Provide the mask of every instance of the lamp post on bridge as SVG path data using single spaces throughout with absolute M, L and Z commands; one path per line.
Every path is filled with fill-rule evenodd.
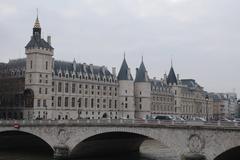
M 208 115 L 209 117 L 208 112 L 208 106 L 209 96 L 207 94 L 205 98 L 206 104 L 206 121 L 210 120 L 209 119 L 209 118 Z

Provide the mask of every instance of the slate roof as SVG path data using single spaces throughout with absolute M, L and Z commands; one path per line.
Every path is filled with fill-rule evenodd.
M 32 36 L 31 39 L 25 47 L 26 49 L 35 48 L 41 48 L 39 47 L 49 49 L 51 50 L 54 49 L 50 44 L 45 41 L 45 40 L 38 36 Z
M 131 75 L 127 75 L 129 74 L 128 72 L 129 68 L 126 61 L 125 56 L 121 66 L 120 70 L 117 77 L 119 81 L 120 80 L 133 80 L 131 73 L 130 74 Z
M 12 73 L 15 77 L 16 76 L 24 77 L 26 75 L 22 74 L 25 72 L 26 68 L 26 58 L 21 59 L 9 60 L 9 62 L 7 63 L 0 63 L 0 77 L 1 75 L 0 79 L 2 77 L 7 77 L 12 76 Z
M 41 37 L 41 29 L 39 21 L 37 16 L 33 29 L 33 34 L 30 41 L 28 43 L 25 47 L 26 49 L 37 48 L 41 48 L 39 47 L 52 50 L 53 48 L 50 44 L 43 39 Z
M 181 79 L 182 86 L 183 85 L 185 85 L 189 87 L 190 88 L 194 88 L 198 86 L 199 86 L 194 79 Z
M 136 75 L 135 82 L 148 82 L 149 80 L 147 73 L 147 71 L 143 62 L 144 61 L 142 61 L 139 68 L 137 70 Z
M 178 84 L 177 80 L 173 67 L 171 67 L 171 68 L 168 75 L 167 80 L 167 84 Z
M 105 76 L 106 77 L 113 77 L 112 73 L 104 66 L 86 65 L 88 64 L 82 63 L 84 64 L 73 62 L 69 62 L 57 60 L 54 60 L 54 74 L 58 76 L 58 74 L 61 72 L 63 76 L 64 75 L 67 73 L 68 73 L 70 78 L 74 72 L 78 74 L 86 75 L 90 77 L 92 75 L 97 76 L 99 75 L 101 79 Z M 75 68 L 74 69 L 74 64 L 77 67 Z M 75 69 L 77 70 L 74 70 Z
M 25 70 L 26 68 L 26 58 L 21 58 L 23 59 L 17 59 L 11 60 L 10 59 L 8 63 L 0 63 L 0 68 L 1 72 L 3 70 Z
M 151 86 L 151 90 L 159 90 L 161 88 L 167 88 L 168 86 L 161 81 L 156 79 L 150 79 Z

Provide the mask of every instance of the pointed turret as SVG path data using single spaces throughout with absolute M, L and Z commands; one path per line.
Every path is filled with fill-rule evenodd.
M 133 80 L 132 76 L 130 72 L 130 70 L 128 66 L 124 55 L 124 60 L 123 61 L 119 72 L 117 77 L 119 81 L 120 80 Z
M 28 49 L 35 48 L 35 47 L 39 48 L 43 48 L 51 50 L 53 50 L 53 47 L 51 45 L 51 41 L 49 37 L 48 39 L 50 40 L 47 42 L 43 39 L 41 37 L 41 29 L 39 19 L 37 14 L 37 16 L 34 24 L 33 31 L 33 35 L 31 36 L 31 40 L 29 42 L 26 46 L 25 48 Z
M 148 119 L 150 117 L 151 113 L 151 93 L 151 83 L 150 83 L 146 68 L 143 61 L 143 57 L 139 68 L 137 68 L 135 81 L 134 83 L 134 87 L 135 105 L 135 118 L 144 118 Z
M 175 84 L 178 84 L 176 76 L 172 65 L 171 66 L 167 79 L 167 84 L 173 84 L 171 85 Z
M 143 59 L 142 61 L 139 68 L 136 69 L 136 75 L 135 82 L 148 82 L 149 80 L 149 79 L 146 68 L 144 64 Z
M 41 30 L 40 23 L 38 17 L 37 15 L 37 17 L 34 24 L 33 31 L 33 36 L 35 36 L 41 38 Z

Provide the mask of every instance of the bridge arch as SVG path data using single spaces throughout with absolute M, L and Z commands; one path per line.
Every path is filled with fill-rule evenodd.
M 17 149 L 19 150 L 24 149 L 29 149 L 33 150 L 35 147 L 35 150 L 47 151 L 49 153 L 53 154 L 54 152 L 54 150 L 52 146 L 45 140 L 41 137 L 35 134 L 29 132 L 18 130 L 10 129 L 8 130 L 0 131 L 0 141 L 1 143 L 0 150 L 3 149 Z
M 70 155 L 74 153 L 77 146 L 78 147 L 83 142 L 87 141 L 89 139 L 98 135 L 102 135 L 112 133 L 116 133 L 133 134 L 138 136 L 145 140 L 146 139 L 150 139 L 158 141 L 160 143 L 165 146 L 178 155 L 180 155 L 182 154 L 181 149 L 178 149 L 176 144 L 166 143 L 170 141 L 169 140 L 165 140 L 165 137 L 168 135 L 164 132 L 166 131 L 162 131 L 162 136 L 161 134 L 161 130 L 153 129 L 139 128 L 137 129 L 129 127 L 103 127 L 101 128 L 88 127 L 84 128 L 80 129 L 82 130 L 77 131 L 75 135 L 72 135 L 72 136 L 66 143 L 69 148 L 69 151 Z
M 9 127 L 5 128 L 0 128 L 0 136 L 1 134 L 1 133 L 10 132 L 8 133 L 13 132 L 24 133 L 32 136 L 35 137 L 40 140 L 46 144 L 46 146 L 49 146 L 50 147 L 52 151 L 54 151 L 54 147 L 57 143 L 53 134 L 50 134 L 50 131 L 47 129 L 37 128 L 25 127 L 17 129 L 12 127 Z
M 216 160 L 229 160 L 229 159 L 233 160 L 237 159 L 236 160 L 240 159 L 240 145 L 235 147 L 234 147 L 227 150 L 222 153 L 215 158 L 213 159 Z

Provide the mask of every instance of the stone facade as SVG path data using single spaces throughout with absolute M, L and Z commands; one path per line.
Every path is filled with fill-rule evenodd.
M 164 76 L 164 78 L 160 80 L 149 78 L 148 73 L 143 61 L 143 59 L 136 71 L 136 76 L 133 80 L 130 69 L 127 64 L 125 56 L 118 74 L 116 76 L 116 68 L 113 68 L 112 73 L 104 66 L 96 66 L 92 64 L 80 63 L 76 62 L 75 59 L 71 62 L 60 61 L 54 59 L 54 49 L 51 45 L 51 37 L 48 36 L 47 41 L 41 38 L 41 26 L 37 17 L 33 30 L 33 34 L 29 42 L 25 48 L 26 58 L 16 60 L 12 60 L 7 63 L 0 63 L 0 79 L 2 82 L 0 85 L 1 90 L 0 94 L 1 102 L 12 97 L 22 96 L 21 111 L 15 111 L 13 107 L 8 103 L 0 103 L 1 109 L 1 118 L 6 119 L 11 119 L 15 116 L 5 116 L 8 114 L 18 114 L 20 118 L 29 119 L 79 119 L 83 118 L 90 119 L 99 119 L 103 118 L 116 119 L 147 119 L 159 115 L 164 114 L 180 116 L 186 119 L 190 119 L 196 117 L 213 118 L 213 100 L 211 96 L 206 100 L 207 92 L 192 79 L 179 79 L 179 76 L 176 77 L 173 67 L 171 66 L 169 74 Z M 21 82 L 20 90 L 16 88 L 10 89 L 15 92 L 10 96 L 7 92 L 6 86 L 16 84 Z
M 239 135 L 240 130 L 239 127 L 227 126 L 216 126 L 212 125 L 202 126 L 172 124 L 170 125 L 154 123 L 136 123 L 131 120 L 122 121 L 118 120 L 99 120 L 99 123 L 95 120 L 85 120 L 71 121 L 65 120 L 63 121 L 18 121 L 20 128 L 13 128 L 11 121 L 1 123 L 0 132 L 13 131 L 28 133 L 40 138 L 48 144 L 52 148 L 55 153 L 54 155 L 58 157 L 65 157 L 72 156 L 72 150 L 83 151 L 77 147 L 83 142 L 86 143 L 89 138 L 96 136 L 103 135 L 107 133 L 123 133 L 127 134 L 132 133 L 143 136 L 144 139 L 148 138 L 156 140 L 168 148 L 180 158 L 181 157 L 189 153 L 194 154 L 200 154 L 205 156 L 207 160 L 212 160 L 223 155 L 227 151 L 239 147 L 240 140 Z M 105 152 L 110 152 L 106 148 Z M 106 142 L 108 142 L 106 136 L 105 138 Z M 100 147 L 106 146 L 104 145 Z

